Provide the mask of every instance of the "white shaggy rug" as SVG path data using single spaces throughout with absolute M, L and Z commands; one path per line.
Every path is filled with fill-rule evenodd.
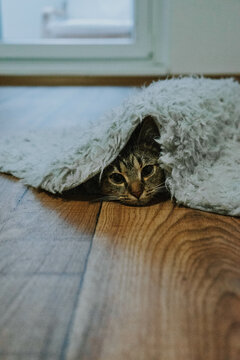
M 63 131 L 30 133 L 6 139 L 0 143 L 0 171 L 12 174 L 22 179 L 25 184 L 42 188 L 53 193 L 59 193 L 77 186 L 99 172 L 117 157 L 120 151 L 124 147 L 133 131 L 143 118 L 150 115 L 155 119 L 159 127 L 161 135 L 159 142 L 163 148 L 160 157 L 160 166 L 165 170 L 167 187 L 178 203 L 194 208 L 229 215 L 240 215 L 240 85 L 232 79 L 215 80 L 200 78 L 181 78 L 161 81 L 157 82 L 133 95 L 120 106 L 104 116 L 97 124 L 89 126 L 88 130 L 82 131 L 80 127 Z

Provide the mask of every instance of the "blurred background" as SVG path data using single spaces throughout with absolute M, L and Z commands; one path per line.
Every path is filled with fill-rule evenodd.
M 42 39 L 62 39 L 66 38 L 71 39 L 88 39 L 129 38 L 133 35 L 134 19 L 133 11 L 134 9 L 134 4 L 133 0 L 122 0 L 118 3 L 111 0 L 27 0 L 2 0 L 2 40 L 6 42 L 22 42 L 33 41 L 38 42 Z
M 123 0 L 119 1 L 101 0 L 0 0 L 0 75 L 81 75 L 158 76 L 170 74 L 213 74 L 217 75 L 240 74 L 240 0 Z

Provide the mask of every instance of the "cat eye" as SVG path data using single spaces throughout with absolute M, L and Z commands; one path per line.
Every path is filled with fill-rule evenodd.
M 110 179 L 111 179 L 113 183 L 117 184 L 121 184 L 125 182 L 125 180 L 124 176 L 118 173 L 114 173 L 110 175 Z
M 141 170 L 142 177 L 147 177 L 151 175 L 152 175 L 152 174 L 154 170 L 154 166 L 152 165 L 147 165 L 143 167 L 142 172 Z

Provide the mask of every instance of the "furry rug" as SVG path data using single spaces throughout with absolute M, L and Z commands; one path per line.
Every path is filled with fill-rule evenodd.
M 121 149 L 125 146 L 133 131 L 143 118 L 150 114 L 155 120 L 159 127 L 161 135 L 159 142 L 163 148 L 160 157 L 160 166 L 165 170 L 167 187 L 178 203 L 194 208 L 229 215 L 240 215 L 240 85 L 232 79 L 215 80 L 200 78 L 183 78 L 160 81 L 155 83 L 131 96 L 119 107 L 107 114 L 94 125 L 90 125 L 88 130 L 84 132 L 79 128 L 51 133 L 47 132 L 30 133 L 6 139 L 0 143 L 0 171 L 12 174 L 22 179 L 25 184 L 42 188 L 53 193 L 59 193 L 77 186 L 99 172 L 116 158 Z

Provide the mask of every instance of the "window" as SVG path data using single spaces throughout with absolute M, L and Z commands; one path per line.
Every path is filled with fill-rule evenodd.
M 91 73 L 105 67 L 107 72 L 116 65 L 116 61 L 121 61 L 123 66 L 119 71 L 125 73 L 135 68 L 134 61 L 141 61 L 148 62 L 158 57 L 159 51 L 155 49 L 154 38 L 154 31 L 159 31 L 157 48 L 162 45 L 163 36 L 160 32 L 162 27 L 161 18 L 163 14 L 163 5 L 166 0 L 124 0 L 118 1 L 104 0 L 0 0 L 0 73 L 2 64 L 5 69 L 13 67 L 13 61 L 17 61 L 26 71 L 30 71 L 26 63 L 32 68 L 41 62 L 40 68 L 48 68 L 49 74 L 54 68 L 56 73 L 61 67 L 60 61 L 68 61 L 68 71 L 74 73 L 82 67 L 83 73 L 92 67 Z M 93 70 L 93 64 L 96 60 L 101 66 Z M 156 9 L 161 12 L 156 17 Z M 130 67 L 126 67 L 127 62 Z M 111 60 L 115 62 L 110 64 Z
M 100 39 L 104 40 L 103 43 L 107 43 L 107 39 L 120 39 L 131 40 L 134 34 L 134 18 L 133 14 L 134 8 L 134 0 L 122 0 L 118 3 L 111 0 L 39 0 L 35 1 L 27 0 L 2 0 L 2 40 L 5 42 L 43 42 L 47 39 L 78 39 L 93 40 L 98 43 Z

